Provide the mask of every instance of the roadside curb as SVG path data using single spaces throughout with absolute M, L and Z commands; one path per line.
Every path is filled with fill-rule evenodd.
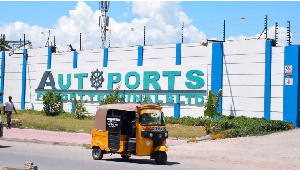
M 190 142 L 194 142 L 206 140 L 214 140 L 220 138 L 227 138 L 231 136 L 228 134 L 218 134 L 216 135 L 207 135 L 205 136 L 192 138 L 187 141 L 188 143 Z M 289 129 L 291 129 L 289 130 L 295 129 L 294 125 L 290 125 Z
M 31 143 L 42 144 L 57 145 L 66 146 L 79 146 L 86 147 L 83 145 L 91 145 L 89 144 L 81 144 L 75 143 L 59 142 L 47 141 L 32 139 L 24 139 L 10 138 L 6 138 L 2 137 L 4 138 L 0 138 L 0 140 L 7 141 L 23 142 L 27 142 Z
M 194 142 L 206 140 L 214 140 L 220 138 L 224 138 L 229 137 L 229 135 L 219 134 L 215 135 L 207 135 L 205 136 L 192 138 L 187 141 L 188 142 Z

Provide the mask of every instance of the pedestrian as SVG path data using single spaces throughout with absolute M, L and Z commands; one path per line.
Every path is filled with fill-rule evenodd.
M 17 113 L 16 110 L 12 101 L 12 97 L 10 96 L 9 95 L 9 100 L 5 102 L 3 106 L 4 106 L 3 109 L 5 115 L 6 113 L 7 117 L 7 128 L 6 126 L 7 130 L 9 128 L 10 130 L 11 126 L 10 128 L 11 119 L 12 111 L 13 109 L 17 115 Z

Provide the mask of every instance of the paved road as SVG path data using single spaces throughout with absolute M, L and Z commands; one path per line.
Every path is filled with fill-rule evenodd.
M 156 165 L 154 161 L 149 159 L 149 157 L 142 157 L 134 156 L 127 161 L 123 161 L 120 155 L 115 154 L 111 156 L 105 153 L 103 160 L 96 161 L 92 159 L 91 151 L 92 150 L 77 146 L 64 146 L 44 144 L 28 143 L 24 142 L 6 141 L 0 141 L 0 153 L 1 157 L 0 162 L 0 167 L 6 167 L 23 168 L 25 162 L 30 161 L 37 165 L 39 169 L 46 170 L 52 170 L 61 169 L 65 170 L 100 169 L 119 169 L 141 170 L 148 169 L 194 169 L 217 169 L 211 166 L 201 165 L 196 163 L 190 164 L 189 162 L 183 161 L 178 158 L 171 156 L 174 154 L 169 154 L 169 162 L 165 165 Z
M 3 136 L 2 140 L 26 141 L 29 141 L 39 143 L 57 143 L 65 145 L 75 145 L 90 144 L 91 142 L 91 134 L 83 133 L 70 133 L 66 132 L 48 131 L 44 130 L 28 129 L 22 129 L 16 128 L 8 129 L 4 128 L 3 131 Z M 167 143 L 170 145 L 173 145 L 186 143 L 186 140 L 177 140 L 167 139 Z
M 289 131 L 271 134 L 271 135 L 252 137 L 235 138 L 210 141 L 203 141 L 196 143 L 188 143 L 181 141 L 169 140 L 167 144 L 169 148 L 167 165 L 160 166 L 155 164 L 154 160 L 150 160 L 149 157 L 134 157 L 127 162 L 123 162 L 119 155 L 104 155 L 104 160 L 98 161 L 92 160 L 91 151 L 92 150 L 77 146 L 63 146 L 53 145 L 53 142 L 48 142 L 48 144 L 41 144 L 10 141 L 4 141 L 9 139 L 7 135 L 15 131 L 15 135 L 21 133 L 25 134 L 29 132 L 38 134 L 43 133 L 48 133 L 44 137 L 50 136 L 48 132 L 29 131 L 20 129 L 12 129 L 6 133 L 6 140 L 0 140 L 0 166 L 6 166 L 18 168 L 22 168 L 25 161 L 32 161 L 42 169 L 70 169 L 74 170 L 81 169 L 144 169 L 231 169 L 243 169 L 256 170 L 260 169 L 264 170 L 269 169 L 291 169 L 300 170 L 300 128 Z M 77 134 L 63 133 L 66 135 L 71 135 L 74 142 Z M 60 136 L 61 133 L 53 132 L 53 135 Z M 31 138 L 38 136 L 32 134 Z M 29 134 L 24 137 L 29 138 Z M 50 140 L 49 138 L 43 140 Z

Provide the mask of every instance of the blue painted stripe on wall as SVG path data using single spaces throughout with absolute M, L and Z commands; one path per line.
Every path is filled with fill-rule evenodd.
M 23 61 L 22 76 L 22 87 L 21 102 L 21 110 L 24 110 L 25 108 L 25 102 L 26 86 L 26 63 L 27 49 L 24 49 L 23 52 L 24 53 L 23 56 Z
M 270 111 L 271 103 L 271 72 L 272 54 L 272 45 L 271 41 L 266 41 L 265 48 L 265 79 L 264 96 L 264 117 L 266 120 L 270 120 L 270 115 L 271 109 Z
M 51 69 L 52 53 L 52 47 L 48 47 L 48 56 L 47 69 Z
M 77 67 L 77 66 L 78 52 L 76 51 L 74 51 L 73 56 L 73 69 L 76 69 Z M 75 111 L 75 105 L 72 101 L 72 112 L 74 115 Z
M 181 44 L 179 43 L 177 44 L 176 45 L 176 65 L 181 65 Z
M 143 48 L 144 47 L 140 46 L 138 48 L 138 61 L 137 66 L 142 66 L 143 64 Z
M 177 43 L 179 44 L 176 44 L 176 65 L 181 65 L 181 43 Z M 180 103 L 174 103 L 174 118 L 179 118 L 180 116 Z
M 75 113 L 75 105 L 73 101 L 72 104 L 72 109 L 71 111 L 74 115 Z
M 4 80 L 5 76 L 4 78 L 5 74 L 5 53 L 3 50 L 2 54 L 1 69 L 1 85 L 0 92 L 2 95 L 0 97 L 0 104 L 3 104 L 3 98 L 4 84 Z
M 179 118 L 180 116 L 180 104 L 178 103 L 174 103 L 174 118 Z
M 291 85 L 285 85 L 285 76 L 284 76 L 283 103 L 283 120 L 286 121 L 292 122 L 296 128 L 300 126 L 300 115 L 299 111 L 300 107 L 299 83 L 299 69 L 300 59 L 299 61 L 300 53 L 300 46 L 298 45 L 291 45 L 285 47 L 284 66 L 292 65 L 292 72 L 293 84 Z
M 106 47 L 104 50 L 103 63 L 103 67 L 107 67 L 108 61 L 108 50 Z
M 77 66 L 78 52 L 76 51 L 74 51 L 73 58 L 73 67 L 74 69 L 78 67 Z
M 214 94 L 216 95 L 220 88 L 221 90 L 223 86 L 223 43 L 213 43 L 212 48 L 212 60 L 211 79 L 211 88 Z M 222 113 L 222 98 L 221 96 L 219 100 L 218 113 Z

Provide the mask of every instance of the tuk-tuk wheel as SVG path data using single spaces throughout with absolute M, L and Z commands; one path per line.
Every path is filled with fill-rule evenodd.
M 97 148 L 93 148 L 92 153 L 93 159 L 96 160 L 101 160 L 103 157 L 103 152 L 98 146 Z
M 155 162 L 160 165 L 164 165 L 167 161 L 167 156 L 166 152 L 162 151 L 157 151 L 155 157 Z
M 124 160 L 128 160 L 130 157 L 131 156 L 121 155 L 122 159 Z

